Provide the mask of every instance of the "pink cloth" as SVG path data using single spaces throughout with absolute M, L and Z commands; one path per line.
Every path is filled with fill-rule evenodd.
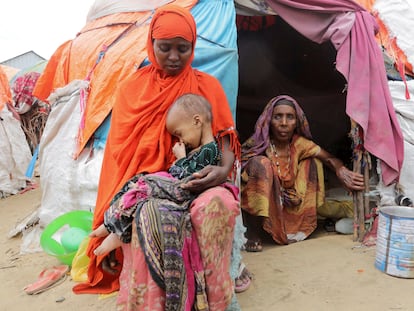
M 364 148 L 381 160 L 381 165 L 383 182 L 388 185 L 394 181 L 398 181 L 404 155 L 402 132 L 396 117 L 387 81 L 384 63 L 381 52 L 374 35 L 377 30 L 377 25 L 374 17 L 358 4 L 351 0 L 267 0 L 269 6 L 296 30 L 311 40 L 320 43 L 330 40 L 337 50 L 336 69 L 341 72 L 348 82 L 346 109 L 347 115 L 361 126 L 364 132 Z

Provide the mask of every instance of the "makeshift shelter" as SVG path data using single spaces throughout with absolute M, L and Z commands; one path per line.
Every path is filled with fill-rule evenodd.
M 385 27 L 389 19 L 383 21 L 379 18 L 388 12 L 399 16 L 400 24 L 407 24 L 412 15 L 401 14 L 405 1 L 378 1 L 374 5 L 379 11 L 371 10 L 374 1 L 360 1 L 371 5 L 366 9 L 352 1 L 241 1 L 235 1 L 238 12 L 238 46 L 240 58 L 240 82 L 237 115 L 238 124 L 247 124 L 246 132 L 239 126 L 242 136 L 251 132 L 255 118 L 268 100 L 276 94 L 287 93 L 298 99 L 309 118 L 314 140 L 348 164 L 366 175 L 367 190 L 375 188 L 375 179 L 370 180 L 371 166 L 377 163 L 381 183 L 396 186 L 403 162 L 403 137 L 390 93 L 380 43 L 384 43 L 386 32 L 392 44 L 386 44 L 387 48 L 398 46 L 395 34 Z M 354 195 L 356 239 L 361 240 L 365 233 L 366 219 L 372 219 L 370 193 L 358 193 Z M 394 48 L 395 56 L 390 66 L 402 74 L 401 65 L 406 59 L 401 51 Z M 405 62 L 405 73 L 410 74 L 410 64 Z M 333 179 L 328 175 L 328 184 Z
M 0 67 L 0 198 L 6 197 L 17 193 L 25 187 L 28 179 L 25 175 L 26 170 L 31 160 L 31 154 L 30 149 L 26 141 L 24 133 L 20 125 L 20 121 L 17 114 L 14 111 L 12 103 L 12 95 L 6 73 Z
M 329 60 L 329 54 L 324 61 L 330 64 L 330 70 L 332 74 L 340 74 L 345 80 L 335 79 L 337 90 L 331 93 L 341 95 L 341 90 L 346 99 L 346 114 L 363 129 L 363 145 L 365 149 L 382 160 L 384 182 L 388 184 L 398 179 L 403 157 L 401 132 L 395 114 L 388 88 L 382 53 L 374 37 L 376 22 L 372 15 L 356 3 L 352 1 L 294 1 L 267 1 L 268 6 L 274 10 L 282 19 L 298 32 L 300 37 L 304 37 L 315 43 L 328 45 L 326 49 L 332 49 L 335 53 Z M 307 51 L 302 52 L 302 61 L 296 58 L 296 70 L 307 70 L 306 66 L 312 69 L 309 54 L 315 51 L 311 46 Z M 322 79 L 315 79 L 315 75 L 318 71 L 313 67 L 312 74 L 308 73 L 297 75 L 302 78 L 303 76 L 312 77 L 314 83 L 320 84 Z M 285 37 L 278 46 L 278 50 L 282 50 L 289 44 Z M 335 108 L 336 100 L 330 100 L 331 109 Z M 303 88 L 310 88 L 304 83 Z M 325 110 L 330 106 L 324 105 Z M 302 102 L 304 106 L 307 106 L 306 102 Z M 374 122 L 379 119 L 383 122 Z M 290 50 L 292 55 L 295 51 Z M 317 49 L 315 54 L 320 53 Z M 332 77 L 328 76 L 327 81 Z
M 367 153 L 373 154 L 380 161 L 382 181 L 387 185 L 398 181 L 403 159 L 403 137 L 396 118 L 387 82 L 383 57 L 375 37 L 376 19 L 361 6 L 351 0 L 263 1 L 236 1 L 237 17 L 233 1 L 182 1 L 173 2 L 191 10 L 197 22 L 198 36 L 194 66 L 216 76 L 222 83 L 228 97 L 242 140 L 250 133 L 260 111 L 271 97 L 287 92 L 298 99 L 310 119 L 315 140 L 327 149 L 350 163 L 359 152 L 357 162 L 368 168 Z M 114 89 L 118 83 L 146 64 L 145 39 L 153 9 L 170 1 L 131 2 L 126 0 L 114 2 L 97 0 L 91 9 L 85 26 L 74 39 L 63 43 L 50 59 L 34 90 L 34 96 L 53 105 L 41 144 L 40 158 L 41 166 L 42 203 L 39 213 L 41 226 L 65 212 L 74 209 L 93 210 L 107 130 L 109 125 Z M 354 130 L 353 141 L 348 140 L 352 120 Z M 76 98 L 75 103 L 70 105 L 65 104 L 71 98 Z

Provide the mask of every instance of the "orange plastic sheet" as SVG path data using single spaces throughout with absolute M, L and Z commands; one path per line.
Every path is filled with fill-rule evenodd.
M 79 154 L 97 129 L 109 114 L 114 104 L 114 94 L 117 84 L 134 73 L 147 56 L 145 47 L 150 19 L 152 15 L 152 11 L 144 12 L 131 12 L 111 14 L 88 22 L 75 38 L 64 43 L 55 51 L 38 81 L 32 95 L 45 102 L 50 94 L 56 89 L 64 86 L 75 79 L 85 79 L 93 69 L 90 79 L 90 89 L 84 114 L 85 124 L 80 141 Z M 101 60 L 96 64 L 103 47 L 111 45 L 124 30 L 129 27 L 131 23 L 136 23 L 137 27 L 134 27 L 108 49 Z M 197 0 L 181 0 L 173 2 L 190 10 L 195 4 Z
M 11 103 L 12 101 L 12 96 L 8 78 L 4 70 L 0 67 L 0 111 L 2 111 L 6 103 Z

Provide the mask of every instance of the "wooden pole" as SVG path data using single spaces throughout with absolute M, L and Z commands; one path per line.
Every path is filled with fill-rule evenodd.
M 358 204 L 359 206 L 358 197 L 358 192 L 354 191 L 353 194 L 354 218 L 353 216 L 354 220 L 353 241 L 355 242 L 358 241 L 359 237 L 359 229 L 358 231 L 359 223 L 359 211 Z M 359 167 L 359 159 L 358 161 L 359 155 L 355 155 L 353 162 L 353 169 L 354 171 L 358 171 Z
M 369 192 L 369 175 L 371 164 L 369 153 L 364 149 L 363 142 L 363 136 L 362 129 L 355 121 L 351 120 L 351 127 L 350 136 L 352 140 L 353 148 L 353 171 L 363 174 L 364 177 L 365 191 L 353 191 L 354 215 L 354 221 L 353 240 L 356 241 L 362 242 L 366 232 L 365 223 L 366 216 L 370 214 L 369 200 L 369 196 L 366 195 L 367 191 Z
M 363 169 L 365 191 L 364 198 L 364 215 L 366 220 L 371 215 L 370 200 L 369 194 L 370 190 L 370 185 L 369 181 L 370 177 L 370 171 L 372 167 L 371 164 L 371 159 L 370 155 L 366 150 L 364 153 L 364 171 Z

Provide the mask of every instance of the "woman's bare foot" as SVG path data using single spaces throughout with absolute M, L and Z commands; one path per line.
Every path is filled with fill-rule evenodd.
M 103 241 L 100 246 L 99 246 L 94 250 L 94 254 L 98 256 L 103 255 L 121 246 L 123 244 L 122 243 L 119 237 L 114 233 L 110 233 Z
M 91 237 L 104 237 L 110 234 L 104 225 L 105 224 L 102 224 L 96 229 L 92 231 L 89 235 Z

